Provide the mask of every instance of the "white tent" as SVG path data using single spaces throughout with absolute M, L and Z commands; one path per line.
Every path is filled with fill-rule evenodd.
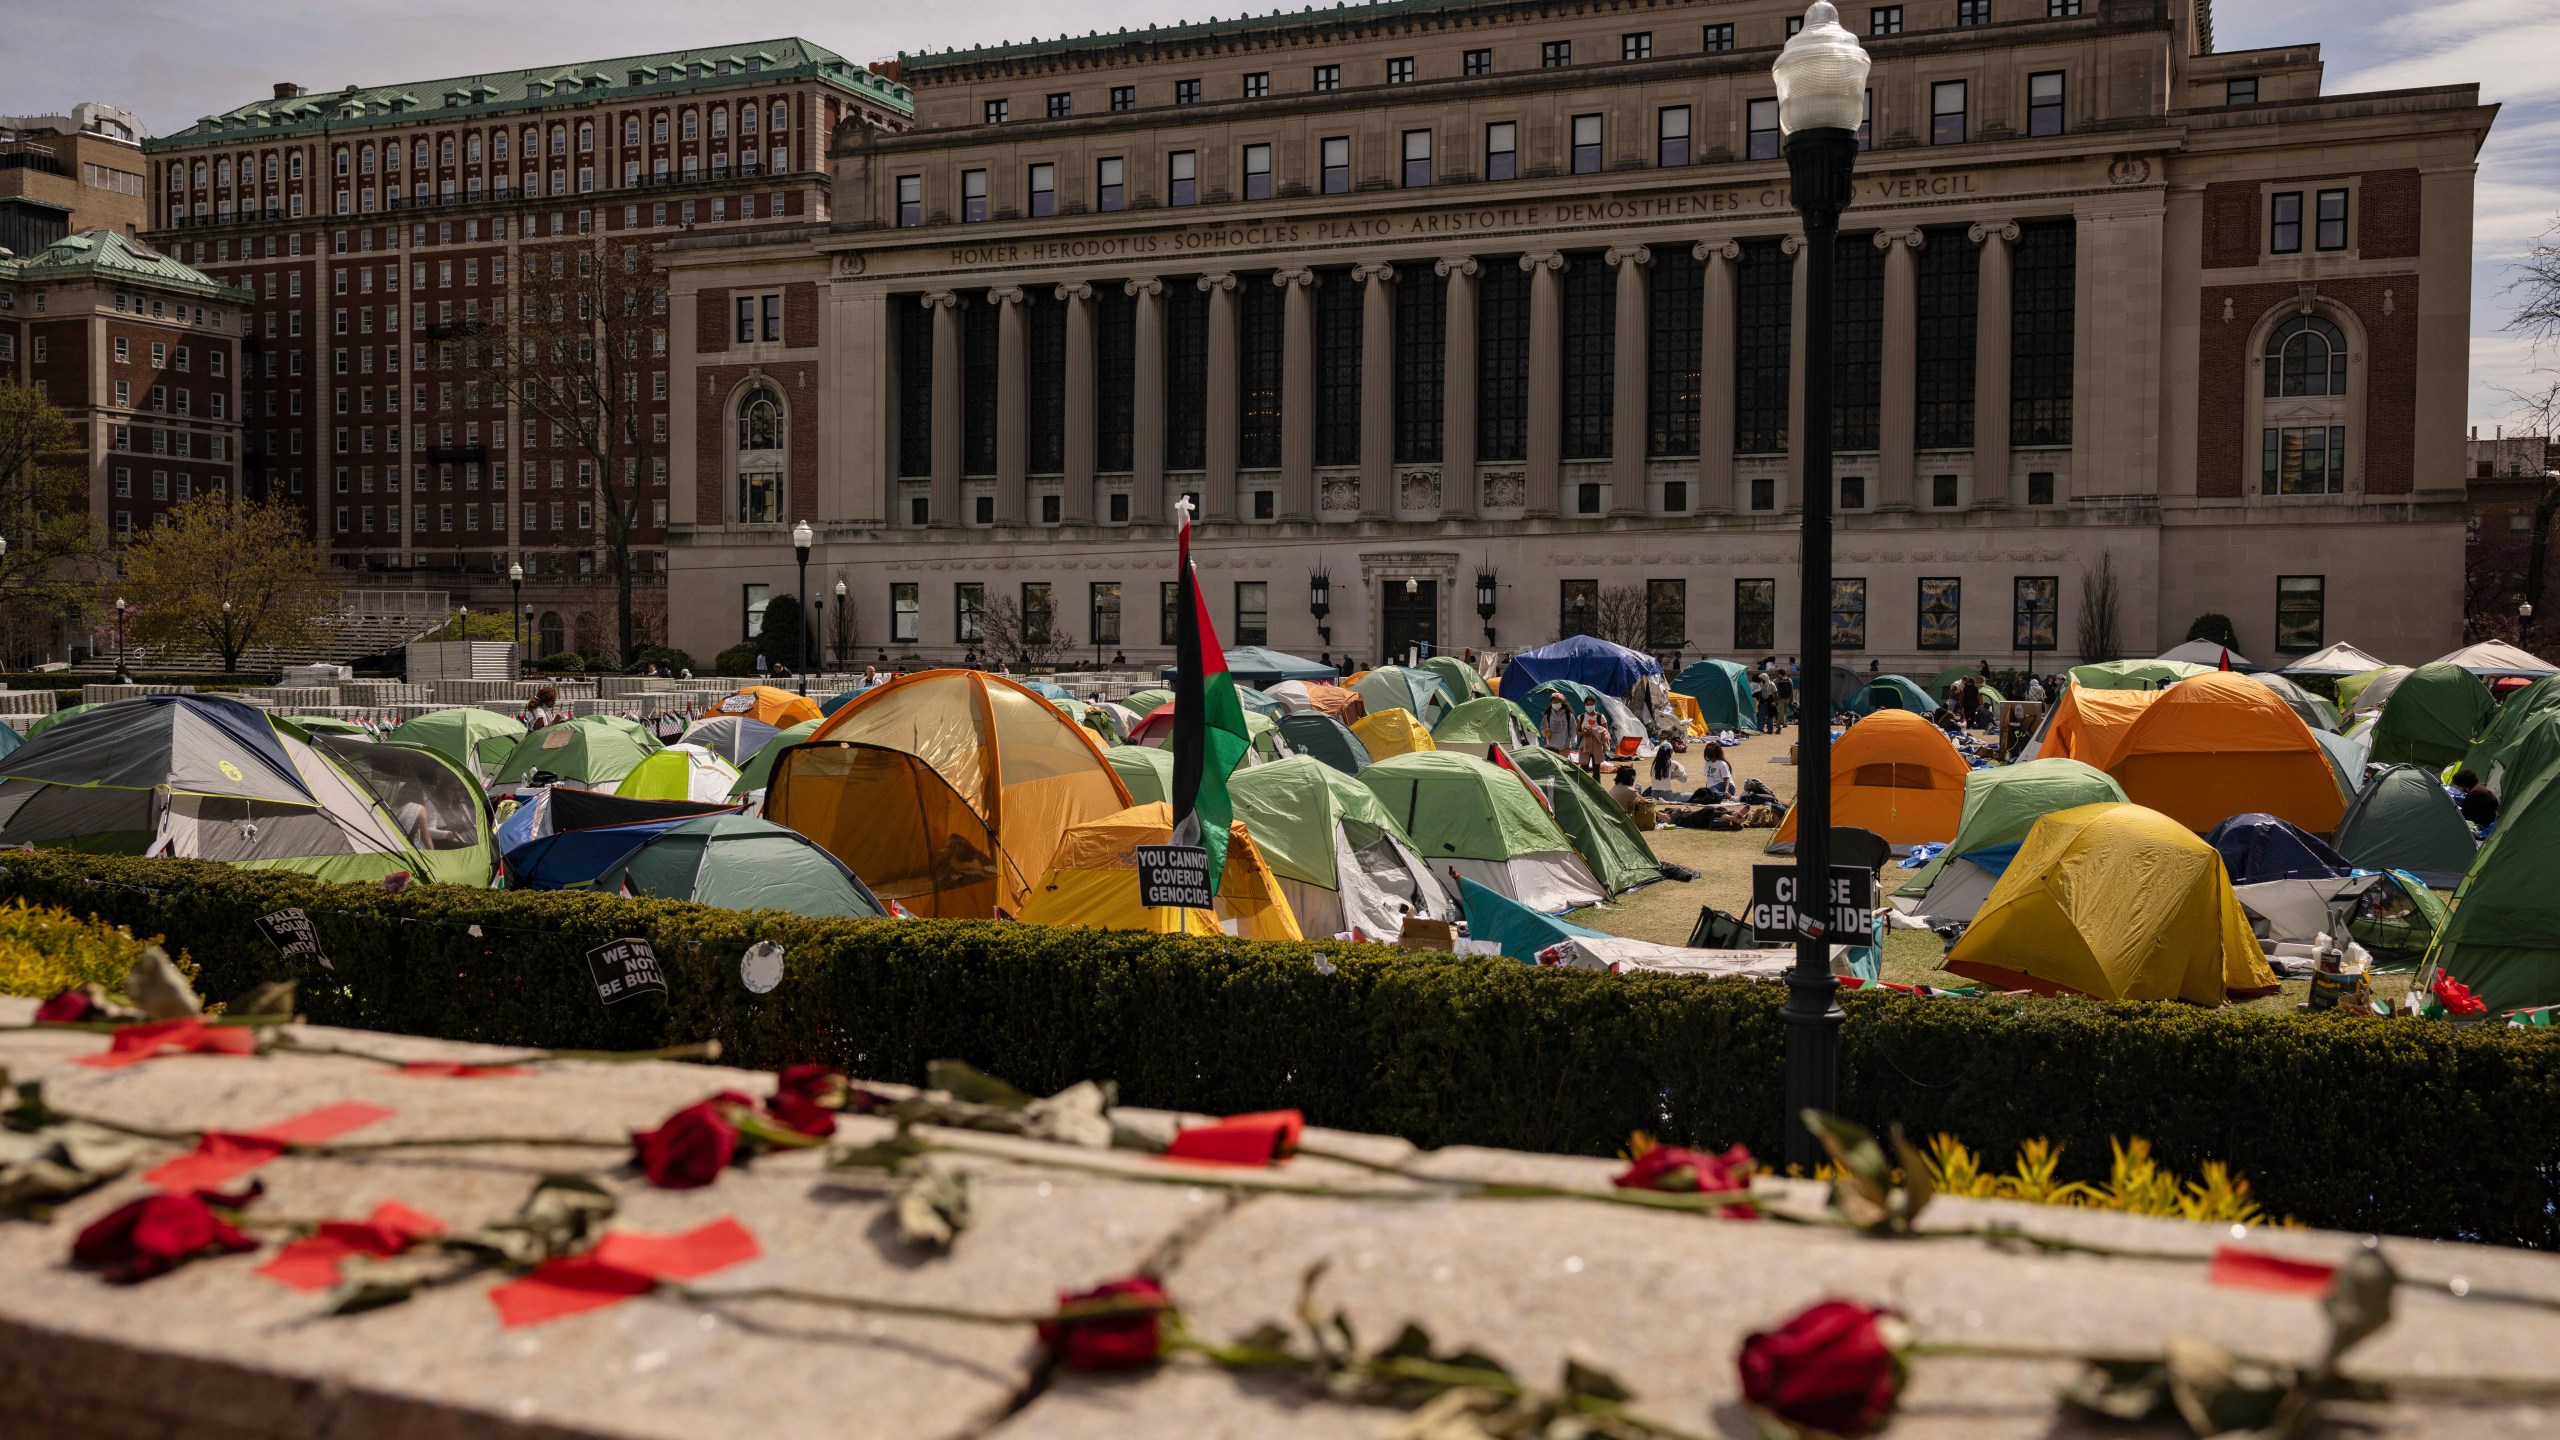
M 2560 673 L 2560 669 L 2521 648 L 2503 641 L 2486 641 L 2461 648 L 2440 658 L 2438 663 L 2452 663 L 2483 678 L 2514 676 L 2536 677 Z
M 2161 660 L 2181 662 L 2219 668 L 2227 648 L 2210 641 L 2190 640 L 2155 657 Z M 2230 664 L 2233 669 L 2254 668 L 2246 658 L 2235 649 L 2227 651 Z
M 2389 662 L 2364 652 L 2353 645 L 2342 642 L 2327 647 L 2284 667 L 2284 673 L 2341 676 L 2360 674 L 2386 667 Z

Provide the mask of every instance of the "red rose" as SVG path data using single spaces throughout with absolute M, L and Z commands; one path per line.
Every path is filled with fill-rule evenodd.
M 1746 1146 L 1734 1145 L 1718 1156 L 1678 1147 L 1656 1145 L 1635 1158 L 1626 1171 L 1613 1179 L 1614 1186 L 1680 1193 L 1715 1193 L 1746 1192 L 1750 1189 L 1754 1160 Z M 1722 1213 L 1736 1219 L 1758 1219 L 1757 1208 L 1747 1205 L 1726 1206 Z
M 54 1023 L 73 1024 L 101 1018 L 101 1008 L 85 987 L 64 990 L 45 1001 L 37 1009 L 35 1018 L 38 1023 Z
M 817 1063 L 788 1066 L 778 1073 L 777 1093 L 765 1104 L 767 1112 L 789 1128 L 816 1139 L 834 1135 L 836 1128 L 835 1112 L 840 1109 L 846 1092 L 845 1077 L 835 1068 Z
M 156 1194 L 132 1201 L 84 1229 L 74 1242 L 74 1262 L 97 1268 L 109 1283 L 130 1284 L 157 1276 L 200 1256 L 254 1250 L 257 1244 L 216 1213 L 209 1202 L 244 1204 L 258 1192 L 254 1190 L 233 1198 L 202 1192 L 186 1194 Z
M 1038 1338 L 1070 1370 L 1105 1370 L 1137 1368 L 1158 1362 L 1163 1351 L 1163 1322 L 1171 1307 L 1165 1291 L 1153 1278 L 1134 1277 L 1111 1282 L 1084 1292 L 1060 1294 L 1058 1316 L 1038 1325 Z M 1121 1310 L 1117 1307 L 1140 1303 L 1152 1307 Z
M 753 1102 L 737 1092 L 722 1092 L 712 1098 L 676 1111 L 654 1131 L 632 1133 L 635 1156 L 652 1187 L 673 1189 L 698 1188 L 712 1184 L 738 1153 L 739 1130 L 730 1108 L 752 1109 Z
M 1755 1333 L 1746 1338 L 1738 1357 L 1745 1401 L 1788 1423 L 1842 1437 L 1858 1437 L 1877 1431 L 1891 1416 L 1903 1379 L 1902 1364 L 1878 1325 L 1891 1314 L 1837 1299 L 1813 1305 L 1774 1332 Z
M 2488 1006 L 2465 985 L 2449 973 L 2440 971 L 2431 988 L 2432 993 L 2450 1013 L 2457 1015 L 2474 1015 L 2486 1013 Z

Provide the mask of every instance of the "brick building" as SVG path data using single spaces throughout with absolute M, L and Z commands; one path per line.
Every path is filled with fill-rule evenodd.
M 86 101 L 61 114 L 0 117 L 0 250 L 28 256 L 73 233 L 105 228 L 139 236 L 148 218 L 140 143 L 144 131 L 130 111 Z
M 2467 617 L 2471 638 L 2525 638 L 2549 649 L 2549 637 L 2560 636 L 2560 616 L 2547 613 L 2556 602 L 2553 580 L 2560 579 L 2560 523 L 2551 512 L 2560 509 L 2560 485 L 2550 477 L 2560 470 L 2560 446 L 2540 435 L 2481 438 L 2475 426 L 2466 445 L 2470 519 L 2466 551 Z M 2531 561 L 2537 529 L 2542 537 L 2541 594 L 2528 589 L 2535 576 Z M 2531 626 L 2523 625 L 2519 606 L 2530 601 L 2539 615 Z
M 594 480 L 560 435 L 523 419 L 508 395 L 472 385 L 480 345 L 505 344 L 524 291 L 561 252 L 593 241 L 820 226 L 831 216 L 826 138 L 852 115 L 890 129 L 908 123 L 905 87 L 803 40 L 785 39 L 453 78 L 309 93 L 296 84 L 147 144 L 154 239 L 208 273 L 251 291 L 247 488 L 303 505 L 331 563 L 365 578 L 405 584 L 424 576 L 480 609 L 504 609 L 508 566 L 520 561 L 547 623 L 606 578 Z M 657 583 L 667 504 L 666 369 L 653 375 L 645 417 L 617 452 L 637 506 L 634 570 Z
M 817 527 L 812 583 L 846 580 L 860 651 L 959 656 L 994 596 L 1074 632 L 1078 649 L 1162 657 L 1173 501 L 1198 498 L 1202 570 L 1229 638 L 1370 661 L 1417 647 L 1528 646 L 1594 625 L 1605 591 L 1639 590 L 1651 649 L 1745 657 L 1795 649 L 1803 240 L 1787 196 L 1770 65 L 1805 12 L 1801 1 L 1385 0 L 1379 3 L 901 56 L 913 127 L 849 126 L 837 137 L 830 225 L 671 241 L 665 252 L 678 322 L 671 598 L 676 642 L 701 655 L 748 634 L 762 601 L 796 586 L 789 525 Z M 1981 658 L 2074 653 L 2083 580 L 2105 562 L 2121 585 L 2123 646 L 2156 654 L 2206 611 L 2231 615 L 2250 654 L 2273 659 L 2346 639 L 2397 660 L 2433 657 L 2459 640 L 2474 166 L 2495 111 L 2468 85 L 2331 96 L 2316 44 L 2215 52 L 2210 0 L 1916 0 L 1844 7 L 1874 61 L 1857 187 L 1838 256 L 1835 646 L 1914 674 Z M 747 327 L 769 300 L 814 327 Z

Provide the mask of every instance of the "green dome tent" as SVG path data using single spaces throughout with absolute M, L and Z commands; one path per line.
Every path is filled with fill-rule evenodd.
M 2462 763 L 2480 776 L 2483 782 L 2503 795 L 2505 789 L 2500 771 L 2517 741 L 2541 716 L 2560 711 L 2560 675 L 2539 680 L 2507 696 L 2471 745 Z
M 1430 672 L 1440 679 L 1443 696 L 1451 706 L 1460 705 L 1471 699 L 1489 696 L 1492 692 L 1485 678 L 1461 658 L 1451 655 L 1434 655 L 1421 660 L 1419 668 Z
M 495 772 L 526 733 L 525 726 L 514 718 L 476 707 L 457 707 L 417 716 L 387 731 L 383 738 L 394 742 L 419 745 L 456 762 L 476 777 L 484 780 Z
M 1545 787 L 1554 807 L 1554 817 L 1592 871 L 1612 896 L 1661 880 L 1660 862 L 1630 817 L 1600 785 L 1558 753 L 1539 749 L 1520 752 L 1514 759 L 1520 770 Z
M 783 751 L 806 740 L 825 721 L 821 720 L 804 721 L 780 731 L 768 739 L 740 768 L 740 775 L 730 791 L 732 797 L 742 798 L 752 792 L 766 787 L 776 760 Z
M 2339 679 L 2335 686 L 2336 702 L 2343 718 L 2363 711 L 2379 710 L 2399 683 L 2413 672 L 2406 666 L 2389 666 Z
M 1174 699 L 1173 693 L 1170 689 L 1150 688 L 1137 691 L 1124 698 L 1120 703 L 1137 717 L 1143 718 Z
M 1277 878 L 1303 933 L 1312 939 L 1358 931 L 1371 939 L 1391 940 L 1401 931 L 1404 914 L 1447 919 L 1455 910 L 1450 897 L 1371 790 L 1341 771 L 1310 756 L 1294 756 L 1270 764 L 1237 770 L 1229 783 L 1236 819 L 1244 823 Z
M 1321 712 L 1310 711 L 1282 716 L 1277 723 L 1280 739 L 1295 753 L 1312 757 L 1348 776 L 1356 776 L 1371 764 L 1371 757 L 1365 746 L 1337 718 Z
M 2439 770 L 2463 760 L 2473 737 L 2496 705 L 2482 681 L 2466 669 L 2446 661 L 2434 661 L 2411 671 L 2388 696 L 2371 737 L 2370 757 L 2374 763 L 2413 763 Z
M 2553 883 L 2552 857 L 2560 852 L 2560 756 L 2536 745 L 2538 768 L 2511 782 L 2499 822 L 2460 883 L 2419 976 L 2418 989 L 2429 988 L 2438 974 L 2452 974 L 2487 1004 L 2491 1013 L 2560 1003 L 2560 886 Z
M 1881 709 L 1904 709 L 1926 717 L 1938 708 L 1938 701 L 1915 682 L 1900 674 L 1886 674 L 1874 678 L 1852 695 L 1842 708 L 1862 717 Z
M 1743 665 L 1713 658 L 1697 660 L 1680 671 L 1668 688 L 1696 700 L 1709 730 L 1728 729 L 1747 732 L 1757 727 L 1757 703 L 1751 688 L 1750 673 Z
M 511 750 L 490 781 L 493 786 L 523 784 L 538 770 L 591 789 L 611 789 L 660 746 L 637 727 L 608 716 L 585 716 L 528 733 Z
M 2368 870 L 2400 869 L 2412 873 L 2429 886 L 2447 889 L 2457 885 L 2476 857 L 2479 845 L 2453 800 L 2431 772 L 2401 763 L 2376 772 L 2353 797 L 2336 830 L 2332 848 L 2353 865 Z
M 1466 701 L 1448 712 L 1433 729 L 1433 740 L 1441 749 L 1456 749 L 1485 759 L 1488 747 L 1497 743 L 1514 752 L 1540 745 L 1538 727 L 1518 705 L 1506 698 L 1489 695 Z
M 1411 713 L 1428 729 L 1447 713 L 1452 703 L 1443 693 L 1438 675 L 1418 667 L 1382 666 L 1366 673 L 1348 686 L 1361 696 L 1366 712 L 1372 716 L 1388 709 L 1401 708 Z
M 473 770 L 428 747 L 351 735 L 321 736 L 316 746 L 372 795 L 423 859 L 424 869 L 413 873 L 420 880 L 485 889 L 494 877 L 497 853 L 494 821 L 487 796 Z
M 1943 920 L 1970 920 L 2040 817 L 2084 804 L 2124 800 L 2124 791 L 2114 778 L 2084 762 L 2062 758 L 2046 758 L 1968 773 L 1956 835 L 1946 847 L 1893 893 L 1907 913 Z
M 1103 749 L 1104 757 L 1130 792 L 1133 804 L 1141 805 L 1169 801 L 1172 788 L 1172 754 L 1168 749 L 1131 745 L 1116 745 Z M 1239 767 L 1233 777 L 1240 777 L 1262 767 Z
M 807 837 L 770 822 L 744 815 L 722 814 L 685 822 L 652 836 L 596 877 L 593 888 L 608 893 L 625 890 L 637 897 L 681 900 L 733 910 L 777 910 L 815 918 L 884 916 L 885 910 L 853 873 Z
M 1369 765 L 1359 776 L 1429 864 L 1434 877 L 1454 891 L 1456 877 L 1473 880 L 1531 908 L 1552 914 L 1598 903 L 1606 897 L 1588 867 L 1523 775 L 1453 751 L 1411 752 Z
M 2212 671 L 2216 667 L 2164 659 L 2128 659 L 2080 665 L 2069 671 L 2071 682 L 2092 690 L 2164 688 L 2182 679 Z

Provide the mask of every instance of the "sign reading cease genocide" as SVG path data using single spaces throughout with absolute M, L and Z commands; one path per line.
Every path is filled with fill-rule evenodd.
M 1201 847 L 1163 845 L 1133 847 L 1141 891 L 1141 904 L 1150 908 L 1214 908 L 1215 900 L 1208 887 L 1208 852 Z
M 1829 912 L 1821 938 L 1831 944 L 1858 945 L 1873 943 L 1875 933 L 1871 907 L 1874 873 L 1860 866 L 1831 866 Z M 1752 905 L 1747 919 L 1764 942 L 1779 936 L 1791 940 L 1800 933 L 1795 899 L 1797 872 L 1794 866 L 1756 865 L 1752 867 L 1753 883 Z

